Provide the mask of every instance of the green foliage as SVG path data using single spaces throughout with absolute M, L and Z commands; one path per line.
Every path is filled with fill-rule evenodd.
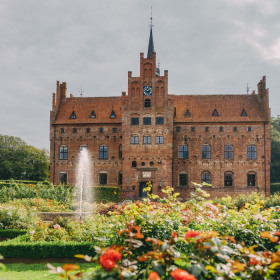
M 271 154 L 271 182 L 275 183 L 280 182 L 280 116 L 277 116 L 277 118 L 273 117 L 271 119 L 271 151 L 273 151 Z
M 276 193 L 280 193 L 280 183 L 272 183 L 270 186 L 271 195 L 275 194 Z
M 26 209 L 24 206 L 5 204 L 1 204 L 0 207 L 0 229 L 5 229 L 9 228 L 18 229 L 27 229 L 30 227 L 35 226 L 37 219 L 37 215 L 34 211 L 33 209 Z
M 23 235 L 27 233 L 28 232 L 27 230 L 19 229 L 3 229 L 5 230 L 0 230 L 0 237 L 13 238 L 15 238 L 21 235 Z
M 32 146 L 28 145 L 21 139 L 17 137 L 10 136 L 4 135 L 0 135 L 0 179 L 8 179 L 10 178 L 28 180 L 32 179 L 37 181 L 49 179 L 49 157 L 47 149 L 38 149 Z
M 94 200 L 96 202 L 119 202 L 119 187 L 101 186 L 95 186 L 94 188 L 93 186 Z

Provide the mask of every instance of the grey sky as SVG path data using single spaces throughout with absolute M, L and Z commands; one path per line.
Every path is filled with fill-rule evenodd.
M 270 89 L 270 103 L 273 117 L 280 113 L 280 0 L 197 0 L 193 1 L 185 0 L 170 1 L 166 0 L 101 0 L 47 0 L 0 0 L 0 72 L 1 76 L 0 91 L 0 134 L 19 136 L 29 144 L 39 148 L 49 148 L 49 112 L 51 108 L 52 93 L 56 87 L 56 80 L 68 83 L 68 94 L 78 95 L 82 84 L 85 96 L 120 96 L 122 91 L 127 91 L 127 71 L 131 70 L 134 77 L 139 75 L 139 53 L 144 52 L 146 57 L 148 45 L 150 17 L 150 6 L 153 5 L 153 29 L 155 49 L 161 64 L 161 73 L 165 70 L 169 70 L 169 94 L 245 94 L 247 81 L 250 87 L 250 92 L 257 89 L 257 84 L 263 75 L 267 75 L 267 85 Z

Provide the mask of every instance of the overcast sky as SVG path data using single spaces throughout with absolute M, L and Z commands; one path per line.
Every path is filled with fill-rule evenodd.
M 80 87 L 83 86 L 83 96 L 120 96 L 122 91 L 127 91 L 127 72 L 131 70 L 134 77 L 139 75 L 139 52 L 147 54 L 150 19 L 150 7 L 153 6 L 153 29 L 155 49 L 161 65 L 161 74 L 165 70 L 169 70 L 169 94 L 246 94 L 247 81 L 251 91 L 257 89 L 257 84 L 264 74 L 267 78 L 267 86 L 270 90 L 270 103 L 273 117 L 280 113 L 280 0 L 178 0 L 174 1 L 166 0 L 54 0 L 0 0 L 0 134 L 20 137 L 29 144 L 39 148 L 49 148 L 49 113 L 51 109 L 52 95 L 56 88 L 56 81 L 67 82 L 69 95 L 79 96 Z

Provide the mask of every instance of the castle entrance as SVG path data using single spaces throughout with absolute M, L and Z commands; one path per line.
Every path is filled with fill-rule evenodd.
M 147 197 L 147 192 L 144 192 L 143 189 L 145 189 L 147 187 L 146 183 L 148 182 L 140 182 L 139 184 L 139 188 L 140 194 L 139 192 L 140 197 L 145 198 Z

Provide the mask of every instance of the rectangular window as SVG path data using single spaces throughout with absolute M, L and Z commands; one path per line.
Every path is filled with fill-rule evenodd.
M 73 128 L 73 133 L 77 133 L 77 128 Z
M 86 146 L 79 146 L 79 151 L 81 151 L 85 149 L 86 151 L 88 147 Z
M 249 132 L 252 131 L 252 127 L 248 127 L 248 130 Z
M 60 133 L 64 133 L 64 128 L 61 128 L 60 131 Z
M 187 186 L 187 174 L 179 174 L 179 185 L 182 186 Z
M 209 132 L 209 127 L 205 127 L 205 132 Z
M 144 136 L 143 139 L 143 143 L 146 144 L 151 144 L 151 136 Z
M 226 146 L 228 145 L 224 146 L 224 158 L 227 159 L 233 159 L 233 146 Z
M 225 174 L 224 177 L 224 181 L 225 187 L 232 187 L 233 185 L 233 174 L 227 173 L 229 174 Z
M 99 176 L 99 185 L 107 185 L 107 173 L 100 173 Z
M 118 184 L 119 185 L 121 186 L 122 184 L 122 173 L 119 173 Z
M 151 117 L 144 117 L 143 120 L 143 124 L 146 125 L 151 125 Z
M 176 127 L 176 132 L 180 132 L 180 127 Z
M 156 124 L 159 125 L 164 124 L 164 118 L 162 117 L 156 117 Z
M 115 133 L 117 132 L 117 128 L 114 128 L 112 129 L 114 134 Z
M 103 133 L 103 128 L 99 128 L 99 132 L 102 133 Z
M 119 148 L 119 157 L 121 160 L 122 156 L 122 145 L 120 145 Z
M 179 158 L 188 158 L 188 146 L 179 146 Z
M 210 145 L 206 145 L 208 146 L 202 146 L 202 158 L 208 158 L 206 159 L 210 158 L 211 154 L 210 153 Z
M 250 187 L 255 187 L 256 185 L 256 174 L 247 174 L 247 186 Z
M 63 185 L 67 185 L 67 173 L 59 173 L 59 184 Z
M 68 157 L 68 150 L 67 146 L 60 146 L 60 157 L 58 158 L 63 159 L 67 159 Z
M 223 127 L 219 127 L 219 131 L 222 132 L 223 131 Z
M 156 136 L 156 144 L 163 144 L 164 142 L 164 137 L 162 136 Z
M 195 127 L 191 127 L 191 132 L 194 132 L 195 131 Z
M 107 146 L 100 146 L 99 149 L 99 159 L 107 159 L 107 154 L 108 150 Z
M 237 127 L 233 127 L 233 131 L 237 132 L 235 131 L 237 131 Z
M 256 159 L 256 146 L 247 146 L 247 158 L 250 159 Z
M 202 173 L 202 182 L 206 182 L 206 183 L 210 184 L 211 180 L 210 179 L 210 173 Z
M 90 133 L 90 128 L 87 128 L 86 131 L 88 133 Z
M 131 125 L 139 125 L 139 118 L 131 118 Z
M 139 144 L 139 137 L 137 136 L 131 136 L 131 144 Z

